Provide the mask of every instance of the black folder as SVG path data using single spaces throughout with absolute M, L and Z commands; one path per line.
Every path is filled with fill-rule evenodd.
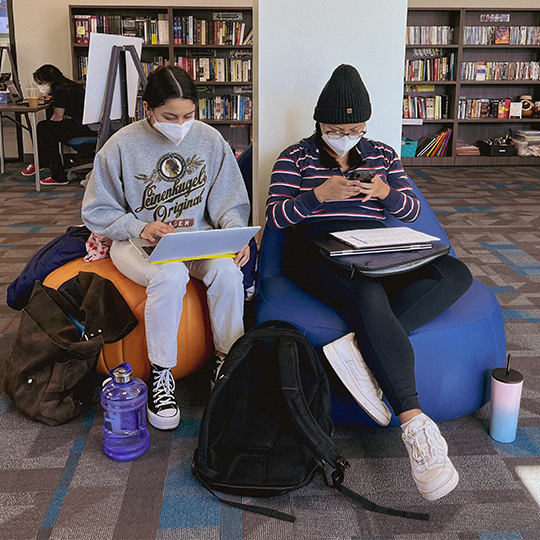
M 414 246 L 402 247 L 398 250 L 377 253 L 333 255 L 337 250 L 349 247 L 342 242 L 327 235 L 322 235 L 317 237 L 311 237 L 312 241 L 319 246 L 321 254 L 329 260 L 338 265 L 351 271 L 351 278 L 356 271 L 367 276 L 379 277 L 406 272 L 420 267 L 450 252 L 450 246 L 443 243 L 433 243 L 416 250 Z

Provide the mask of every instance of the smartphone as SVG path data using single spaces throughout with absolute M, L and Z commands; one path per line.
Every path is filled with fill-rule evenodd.
M 348 175 L 346 177 L 347 179 L 352 180 L 359 180 L 362 182 L 371 183 L 373 178 L 377 175 L 377 172 L 373 171 L 353 171 Z

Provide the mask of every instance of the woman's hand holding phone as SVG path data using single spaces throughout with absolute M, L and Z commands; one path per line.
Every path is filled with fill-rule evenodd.
M 331 176 L 322 184 L 314 189 L 314 193 L 321 204 L 322 202 L 333 200 L 341 200 L 360 195 L 362 192 L 360 188 L 360 182 L 357 180 L 350 180 L 343 176 Z
M 371 199 L 375 198 L 383 201 L 389 194 L 390 188 L 375 171 L 354 171 L 346 176 L 332 176 L 314 190 L 314 192 L 319 202 L 342 200 L 363 195 L 362 202 L 366 202 Z
M 361 171 L 353 171 L 349 176 L 349 178 L 359 180 L 359 186 L 361 191 L 365 196 L 361 199 L 363 203 L 371 199 L 383 200 L 387 198 L 390 192 L 390 188 L 375 171 L 369 171 L 365 172 Z

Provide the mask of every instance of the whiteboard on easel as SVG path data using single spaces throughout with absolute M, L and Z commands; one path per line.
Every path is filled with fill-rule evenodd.
M 140 59 L 143 39 L 139 38 L 97 33 L 91 33 L 90 37 L 83 118 L 83 124 L 91 124 L 100 122 L 104 103 L 107 84 L 107 79 L 113 46 L 122 46 L 133 45 Z M 136 99 L 139 86 L 139 77 L 130 54 L 126 54 L 126 70 L 128 105 L 128 116 L 135 116 Z M 120 82 L 119 69 L 117 72 L 112 106 L 110 120 L 120 119 L 122 115 L 121 105 Z

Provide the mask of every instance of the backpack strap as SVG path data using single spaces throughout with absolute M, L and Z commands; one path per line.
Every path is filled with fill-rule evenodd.
M 199 475 L 198 476 L 195 471 L 195 475 L 198 479 L 209 492 L 212 495 L 217 499 L 226 505 L 247 511 L 264 515 L 269 517 L 278 519 L 283 521 L 287 521 L 292 523 L 296 521 L 296 517 L 292 515 L 270 508 L 254 505 L 250 505 L 227 500 L 220 497 L 209 487 Z
M 297 344 L 293 338 L 288 336 L 280 337 L 279 351 L 279 365 L 281 389 L 287 405 L 290 419 L 303 438 L 322 460 L 329 464 L 334 470 L 337 466 L 336 461 L 338 457 L 334 443 L 328 435 L 320 426 L 313 416 L 306 401 L 304 393 L 301 387 L 300 371 Z
M 429 514 L 404 511 L 381 506 L 374 503 L 342 485 L 345 470 L 349 465 L 345 459 L 337 454 L 334 443 L 314 419 L 308 406 L 301 385 L 297 344 L 291 337 L 285 336 L 280 339 L 279 362 L 281 389 L 287 405 L 290 419 L 303 438 L 316 453 L 334 469 L 331 475 L 332 481 L 331 487 L 360 504 L 368 510 L 380 513 L 420 520 L 429 520 Z
M 270 328 L 272 327 L 277 328 L 283 328 L 291 330 L 298 331 L 298 329 L 292 324 L 285 321 L 277 320 L 270 320 L 268 321 L 264 321 L 252 328 L 251 332 L 255 330 Z
M 332 483 L 330 487 L 337 489 L 339 492 L 360 504 L 368 510 L 384 514 L 408 518 L 412 519 L 429 521 L 430 517 L 428 513 L 420 513 L 394 509 L 378 505 L 367 499 L 355 492 L 342 485 L 342 483 L 344 476 L 344 468 L 350 465 L 341 457 L 337 469 L 331 473 Z

